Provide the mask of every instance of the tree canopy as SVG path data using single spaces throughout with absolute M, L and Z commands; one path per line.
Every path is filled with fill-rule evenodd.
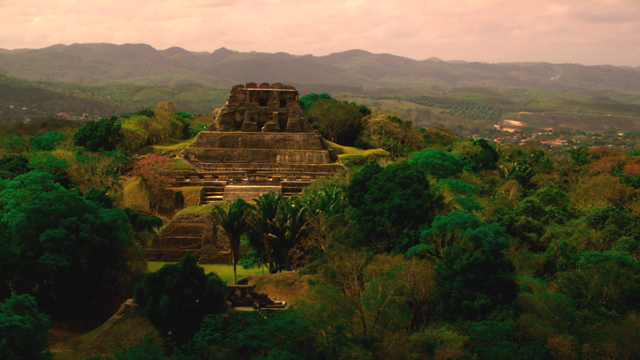
M 67 138 L 67 135 L 66 135 L 54 130 L 55 131 L 50 131 L 40 136 L 33 138 L 31 152 L 45 151 L 50 151 L 54 150 L 57 145 Z
M 0 266 L 5 277 L 2 286 L 18 293 L 33 294 L 42 308 L 56 313 L 77 314 L 81 311 L 92 311 L 126 288 L 131 286 L 132 276 L 131 267 L 142 260 L 132 239 L 128 216 L 120 209 L 108 209 L 82 196 L 76 191 L 69 191 L 53 181 L 50 173 L 30 172 L 9 180 L 0 181 L 0 223 L 4 229 L 0 233 L 0 240 L 4 247 L 6 259 Z
M 74 144 L 85 148 L 91 151 L 111 151 L 116 150 L 118 143 L 124 138 L 120 131 L 121 127 L 121 123 L 117 121 L 118 117 L 112 115 L 109 119 L 103 118 L 98 121 L 90 121 L 76 131 L 73 137 Z
M 219 313 L 224 309 L 227 289 L 223 281 L 214 273 L 205 274 L 203 269 L 197 265 L 196 258 L 188 252 L 180 262 L 174 265 L 166 265 L 156 272 L 147 274 L 141 283 L 136 286 L 135 299 L 141 310 L 164 334 L 180 344 L 184 344 L 193 337 L 198 330 L 203 319 L 206 315 Z
M 331 99 L 320 99 L 312 103 L 307 113 L 310 121 L 315 128 L 327 139 L 333 142 L 343 145 L 353 146 L 358 137 L 364 129 L 366 122 L 361 111 L 356 104 L 343 102 Z
M 411 233 L 416 231 L 422 224 L 430 222 L 441 205 L 442 201 L 441 197 L 431 190 L 425 171 L 404 162 L 382 168 L 376 163 L 368 164 L 354 176 L 347 188 L 346 195 L 349 204 L 355 208 L 354 217 L 361 229 L 367 245 L 378 251 L 404 251 L 415 243 L 415 236 Z

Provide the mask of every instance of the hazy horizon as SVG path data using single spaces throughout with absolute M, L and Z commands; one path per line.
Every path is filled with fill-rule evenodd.
M 178 1 L 0 1 L 0 49 L 39 49 L 59 44 L 70 45 L 76 43 L 147 44 L 158 50 L 177 47 L 194 52 L 212 52 L 222 47 L 239 52 L 258 52 L 321 56 L 358 49 L 378 54 L 384 53 L 420 60 L 436 57 L 444 61 L 458 61 L 496 63 L 524 62 L 569 63 L 588 65 L 640 66 L 640 1 L 476 1 L 207 1 L 182 2 Z

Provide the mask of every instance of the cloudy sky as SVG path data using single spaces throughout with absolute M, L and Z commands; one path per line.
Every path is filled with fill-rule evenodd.
M 145 43 L 159 49 L 178 46 L 191 51 L 211 51 L 223 47 L 237 51 L 284 52 L 300 55 L 306 54 L 323 55 L 353 49 L 361 49 L 376 53 L 388 53 L 420 60 L 435 57 L 445 60 L 459 60 L 492 62 L 537 61 L 591 65 L 602 64 L 640 66 L 640 0 L 606 1 L 480 1 L 386 1 L 378 0 L 334 1 L 219 1 L 205 0 L 183 1 L 85 1 L 0 1 L 0 49 L 41 48 L 56 44 L 89 43 Z

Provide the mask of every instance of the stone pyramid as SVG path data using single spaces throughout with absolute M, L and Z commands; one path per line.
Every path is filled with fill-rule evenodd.
M 201 173 L 207 173 L 214 178 L 228 178 L 247 179 L 252 178 L 256 181 L 268 179 L 289 179 L 312 178 L 331 174 L 343 169 L 343 166 L 327 147 L 318 134 L 314 133 L 299 105 L 297 89 L 289 85 L 261 83 L 237 84 L 231 89 L 228 100 L 217 116 L 212 125 L 206 130 L 199 133 L 192 144 L 180 153 L 180 157 Z
M 190 146 L 181 151 L 179 157 L 193 167 L 193 171 L 167 173 L 174 187 L 189 186 L 202 186 L 199 205 L 218 200 L 234 200 L 239 197 L 249 201 L 270 190 L 287 196 L 297 194 L 316 177 L 330 175 L 345 168 L 313 130 L 299 106 L 298 93 L 293 87 L 280 84 L 261 84 L 250 83 L 233 86 L 228 100 L 210 127 L 199 133 Z M 188 251 L 195 254 L 201 264 L 212 263 L 229 263 L 230 255 L 226 237 L 210 214 L 181 214 L 176 216 L 147 249 L 147 258 L 152 261 L 178 261 Z

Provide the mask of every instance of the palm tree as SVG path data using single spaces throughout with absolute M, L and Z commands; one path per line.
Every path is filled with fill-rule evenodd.
M 311 215 L 315 216 L 316 215 L 323 214 L 327 218 L 335 215 L 343 210 L 344 204 L 344 197 L 341 189 L 337 188 L 330 190 L 326 188 L 323 188 L 308 198 L 306 206 Z
M 289 255 L 290 251 L 302 240 L 309 234 L 310 228 L 308 218 L 308 209 L 298 197 L 292 197 L 284 202 L 282 207 L 280 207 L 272 228 L 273 232 L 272 235 L 276 238 L 285 258 L 286 266 L 286 270 L 291 270 L 291 259 Z
M 273 225 L 279 210 L 283 205 L 285 201 L 281 194 L 277 194 L 274 192 L 268 192 L 270 193 L 260 195 L 257 199 L 254 199 L 256 203 L 257 211 L 250 220 L 251 225 L 254 230 L 260 234 L 263 240 L 263 255 L 266 250 L 268 259 L 267 264 L 270 273 L 274 271 L 275 267 L 273 263 L 272 253 L 274 248 L 274 240 L 278 239 L 272 234 L 274 226 Z
M 228 207 L 228 211 L 217 204 L 212 210 L 212 215 L 216 221 L 220 224 L 227 234 L 232 254 L 232 258 L 234 275 L 234 286 L 236 283 L 236 266 L 239 260 L 240 236 L 250 229 L 249 221 L 248 220 L 255 208 L 242 199 L 239 198 L 232 202 L 227 201 Z

